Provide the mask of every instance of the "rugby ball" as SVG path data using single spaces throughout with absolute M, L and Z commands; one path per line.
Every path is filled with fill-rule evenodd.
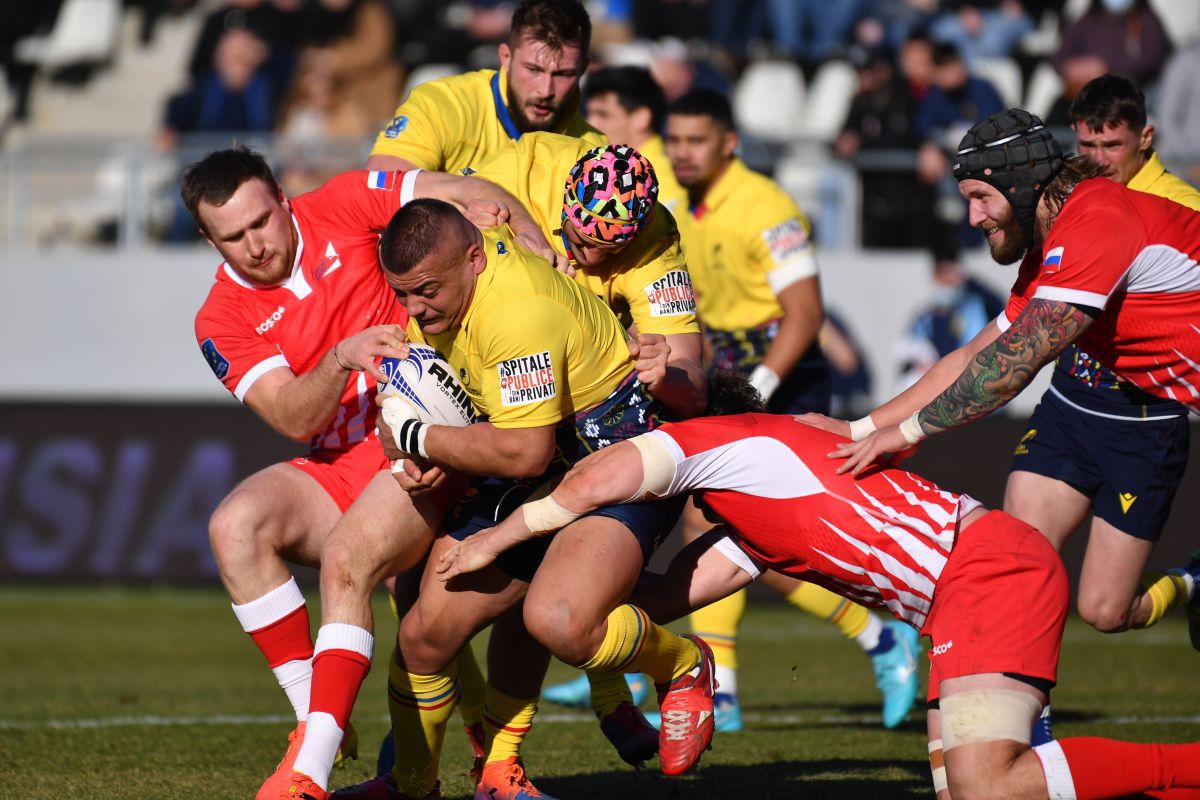
M 379 393 L 385 397 L 397 397 L 411 405 L 419 421 L 432 424 L 461 427 L 471 424 L 477 415 L 472 401 L 456 377 L 454 368 L 434 349 L 424 345 L 410 343 L 408 358 L 383 358 L 379 367 L 388 378 L 387 383 L 379 385 Z

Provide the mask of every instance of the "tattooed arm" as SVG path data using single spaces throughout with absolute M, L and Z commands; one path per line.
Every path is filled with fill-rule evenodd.
M 1091 323 L 1096 312 L 1059 301 L 1032 299 L 1008 329 L 976 356 L 954 383 L 922 409 L 917 417 L 922 432 L 927 436 L 980 419 L 1006 404 L 1021 391 L 1044 364 L 1053 359 L 1082 333 Z M 857 474 L 870 466 L 879 456 L 899 452 L 911 446 L 897 426 L 877 430 L 864 440 L 840 445 L 830 456 L 848 459 L 837 471 Z

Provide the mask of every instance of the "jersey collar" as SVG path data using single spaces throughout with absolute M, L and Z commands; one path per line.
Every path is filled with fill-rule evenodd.
M 1152 150 L 1149 158 L 1143 166 L 1127 184 L 1128 188 L 1135 191 L 1150 192 L 1152 185 L 1165 173 L 1165 168 L 1157 153 Z
M 270 290 L 282 288 L 291 292 L 299 298 L 303 298 L 311 292 L 311 288 L 303 274 L 301 267 L 304 248 L 304 239 L 297 219 L 294 214 L 290 214 L 297 237 L 297 248 L 291 274 L 281 284 L 274 286 L 260 286 L 247 281 L 226 262 L 222 266 L 227 277 L 235 283 L 245 288 L 255 290 Z
M 503 67 L 493 75 L 490 83 L 496 114 L 507 135 L 514 141 L 519 141 L 522 134 L 515 121 L 512 117 L 506 103 L 507 76 Z
M 690 208 L 694 218 L 699 219 L 716 209 L 731 196 L 739 181 L 741 174 L 749 170 L 740 159 L 734 156 L 724 171 L 709 188 L 704 197 L 699 204 Z

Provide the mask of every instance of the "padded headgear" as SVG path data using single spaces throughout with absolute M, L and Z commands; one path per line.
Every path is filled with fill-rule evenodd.
M 651 162 L 630 146 L 609 145 L 590 150 L 572 167 L 566 183 L 564 200 L 563 221 L 570 220 L 583 236 L 596 242 L 615 243 L 633 240 L 648 221 L 658 196 L 658 183 Z
M 1032 240 L 1038 202 L 1046 187 L 1063 168 L 1064 158 L 1060 147 L 1039 117 L 1021 109 L 1009 109 L 991 115 L 971 128 L 961 140 L 953 165 L 953 172 L 958 181 L 973 179 L 985 182 L 999 190 L 1014 208 L 1019 225 L 1028 239 Z

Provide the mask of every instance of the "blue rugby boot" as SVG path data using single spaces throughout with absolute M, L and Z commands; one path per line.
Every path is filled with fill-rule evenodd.
M 590 685 L 586 673 L 582 673 L 579 677 L 573 680 L 546 687 L 542 693 L 542 700 L 568 707 L 585 709 L 590 708 Z M 649 695 L 650 683 L 642 674 L 626 674 L 625 678 L 632 695 L 632 701 L 635 706 L 640 706 Z
M 917 672 L 919 652 L 919 633 L 909 625 L 898 620 L 886 620 L 878 646 L 869 652 L 876 677 L 876 685 L 883 694 L 882 716 L 884 727 L 890 729 L 897 727 L 907 716 L 917 697 L 919 682 Z

